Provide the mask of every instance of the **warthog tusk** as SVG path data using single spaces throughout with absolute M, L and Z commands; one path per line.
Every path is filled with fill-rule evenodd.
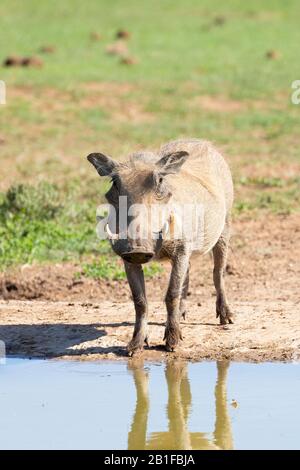
M 117 234 L 112 233 L 109 227 L 108 222 L 105 226 L 105 230 L 109 238 L 109 239 L 113 240 L 117 240 L 119 239 L 119 235 Z
M 169 223 L 170 222 L 166 221 L 161 231 L 162 236 L 166 236 L 169 231 Z
M 163 226 L 161 230 L 158 232 L 153 232 L 157 234 L 158 234 L 159 238 L 162 239 L 167 235 L 169 231 L 170 225 L 168 221 L 166 221 Z

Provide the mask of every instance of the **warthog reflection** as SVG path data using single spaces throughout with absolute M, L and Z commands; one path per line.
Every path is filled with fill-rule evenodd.
M 229 362 L 217 362 L 217 378 L 215 388 L 215 421 L 214 432 L 210 438 L 206 432 L 189 432 L 188 421 L 192 403 L 192 397 L 187 368 L 187 364 L 177 361 L 167 364 L 165 374 L 168 390 L 168 397 L 167 414 L 169 426 L 168 431 L 151 433 L 147 438 L 147 426 L 149 409 L 150 405 L 148 387 L 149 377 L 147 371 L 142 367 L 137 367 L 133 364 L 129 367 L 132 368 L 137 398 L 135 411 L 131 428 L 128 437 L 128 449 L 142 449 L 155 450 L 166 449 L 171 450 L 176 449 L 180 450 L 199 449 L 233 449 L 233 443 L 230 418 L 227 405 L 226 382 Z

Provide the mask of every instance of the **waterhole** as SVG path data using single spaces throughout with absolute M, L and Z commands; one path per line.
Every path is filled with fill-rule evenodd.
M 300 364 L 271 363 L 257 364 L 218 362 L 187 363 L 179 361 L 173 361 L 166 364 L 134 362 L 129 363 L 52 361 L 9 358 L 0 367 L 0 449 L 202 449 L 300 449 L 300 417 L 299 408 L 300 386 Z

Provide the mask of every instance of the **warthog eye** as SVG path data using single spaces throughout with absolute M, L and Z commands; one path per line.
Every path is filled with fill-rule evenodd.
M 158 173 L 154 175 L 155 183 L 155 194 L 157 199 L 163 199 L 170 196 L 171 194 L 169 188 L 168 188 L 164 178 L 163 175 L 162 175 Z

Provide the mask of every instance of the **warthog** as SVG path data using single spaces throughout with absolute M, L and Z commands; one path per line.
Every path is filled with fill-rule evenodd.
M 194 139 L 172 141 L 162 146 L 158 153 L 142 152 L 132 154 L 127 162 L 121 163 L 99 153 L 92 153 L 87 158 L 93 164 L 100 176 L 109 176 L 113 184 L 105 196 L 112 209 L 105 228 L 113 249 L 123 260 L 135 307 L 136 318 L 133 336 L 128 345 L 128 351 L 130 355 L 143 348 L 144 342 L 148 345 L 147 315 L 148 311 L 142 264 L 154 259 L 168 258 L 171 262 L 172 268 L 166 296 L 167 319 L 164 337 L 167 351 L 173 351 L 182 337 L 179 323 L 181 316 L 185 317 L 186 299 L 188 293 L 190 258 L 194 250 L 204 254 L 212 250 L 214 262 L 213 279 L 217 294 L 216 303 L 216 312 L 221 324 L 232 323 L 232 314 L 227 302 L 223 277 L 230 235 L 230 215 L 233 199 L 233 186 L 230 170 L 222 156 L 208 141 Z M 120 196 L 125 196 L 128 208 L 123 226 L 120 222 L 121 213 Z M 191 220 L 185 221 L 186 206 L 194 208 Z M 155 208 L 153 218 L 153 211 L 146 211 L 150 206 Z M 195 226 L 194 213 L 198 213 Z M 110 216 L 116 215 L 116 223 Z

